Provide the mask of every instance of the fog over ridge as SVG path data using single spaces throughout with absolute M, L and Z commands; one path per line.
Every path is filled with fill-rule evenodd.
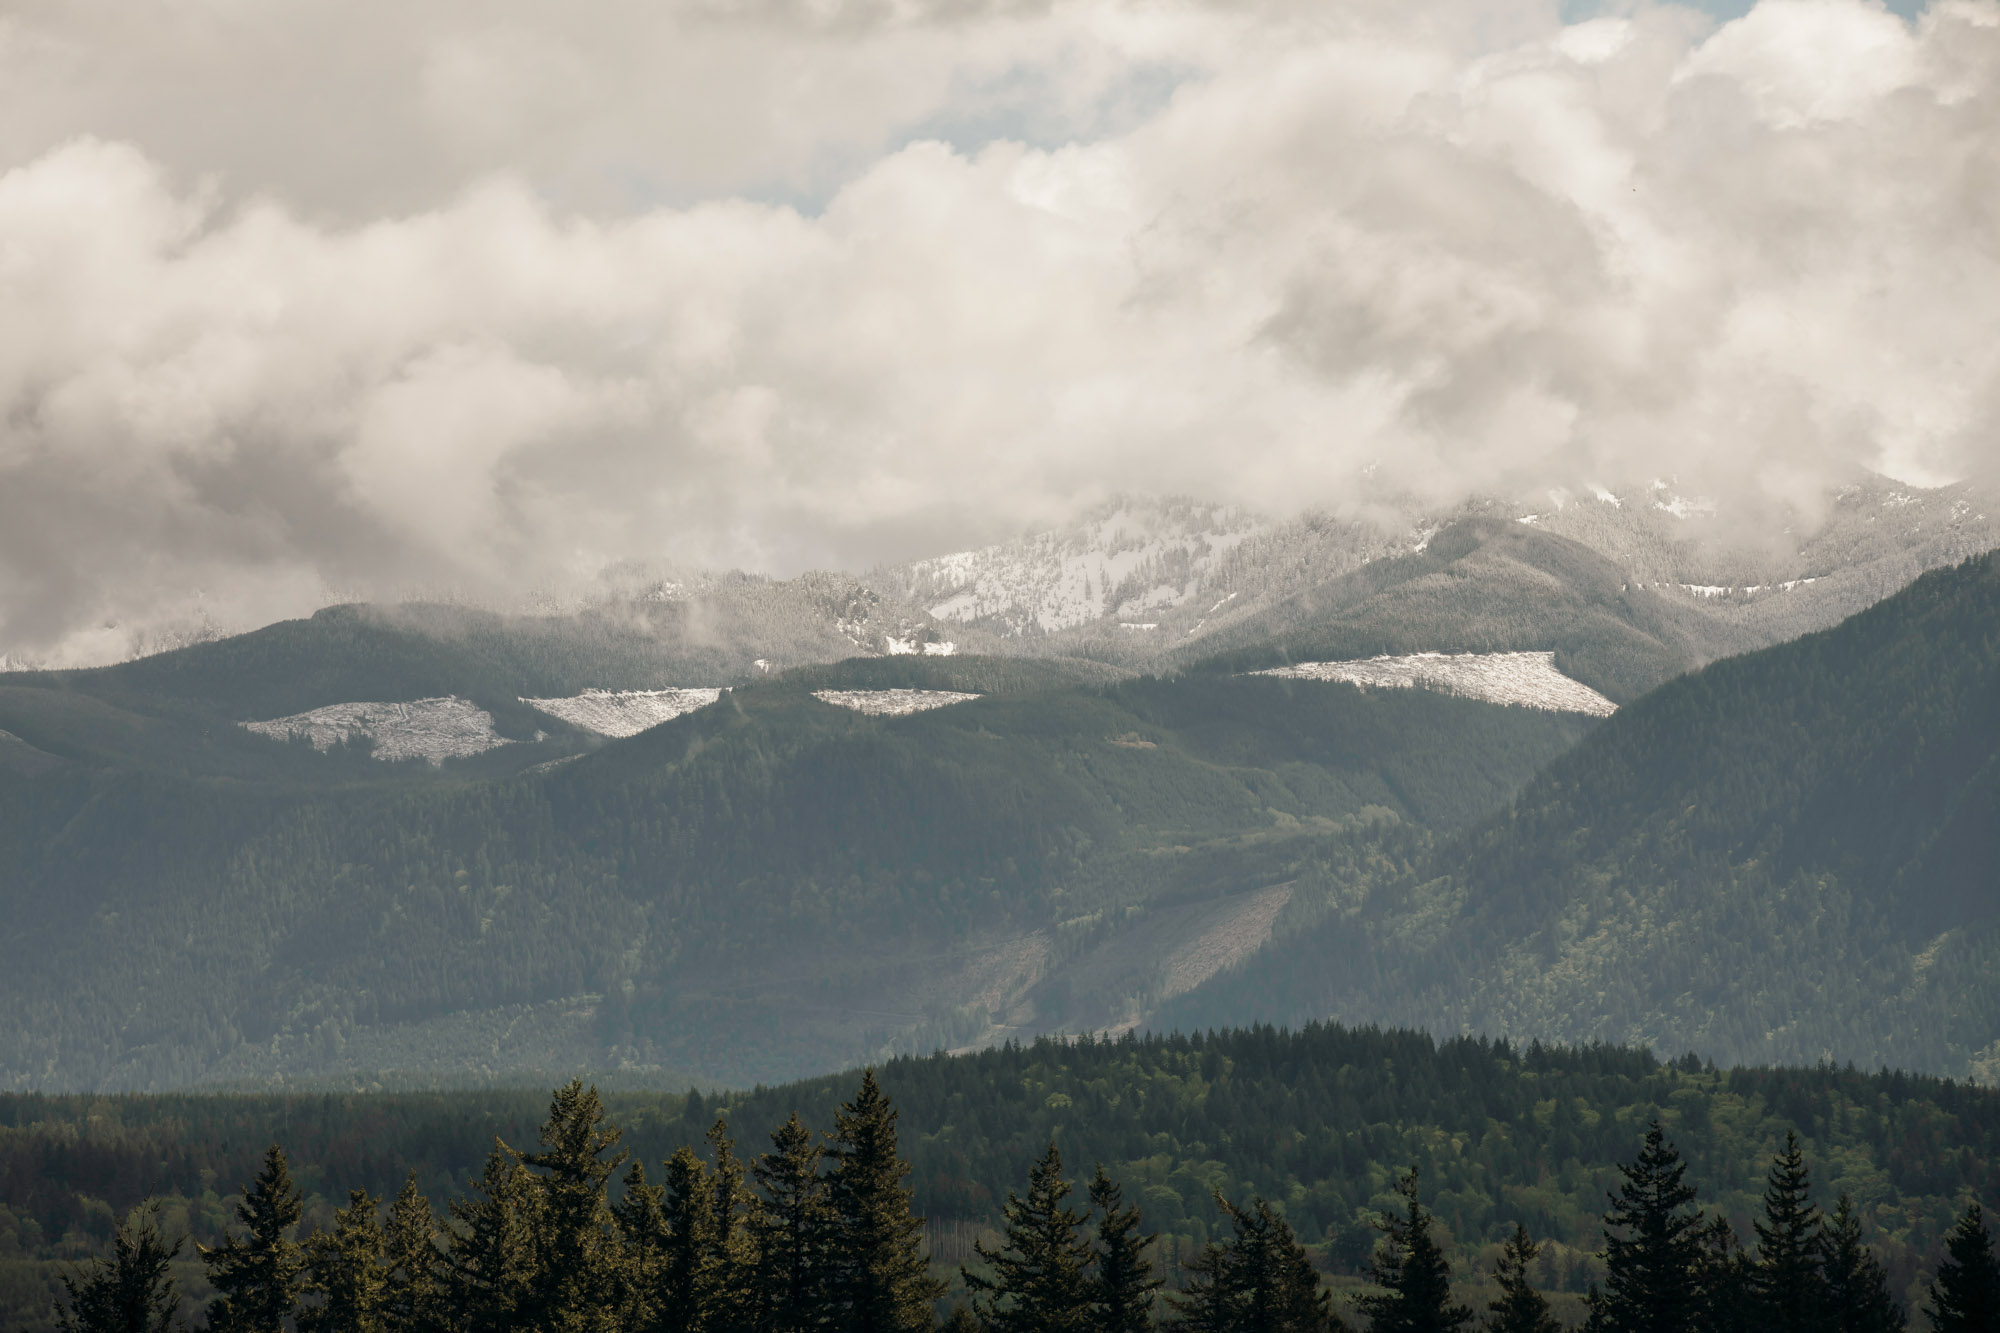
M 1924 485 L 1993 471 L 2000 393 L 2000 2 L 1941 0 L 1910 23 L 1863 0 L 1765 0 L 1735 23 L 1649 4 L 1565 26 L 1554 4 L 1405 5 L 602 3 L 545 15 L 524 4 L 415 14 L 386 5 L 288 7 L 284 22 L 227 0 L 185 0 L 136 15 L 94 4 L 12 15 L 0 39 L 0 649 L 84 662 L 111 651 L 103 626 L 208 617 L 234 627 L 310 610 L 330 594 L 438 584 L 497 595 L 639 559 L 769 570 L 864 567 L 996 541 L 1118 491 L 1186 492 L 1274 514 L 1355 506 L 1382 489 L 1444 505 L 1473 493 L 1641 483 L 1657 474 L 1745 507 L 1807 504 L 1858 466 Z

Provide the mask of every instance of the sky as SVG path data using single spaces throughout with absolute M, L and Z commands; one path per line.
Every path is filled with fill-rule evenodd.
M 1674 477 L 1687 492 L 1803 504 L 1858 466 L 1929 485 L 1991 470 L 2000 408 L 2000 0 L 1937 0 L 1922 10 L 1849 0 L 1763 0 L 1753 7 L 1479 0 L 585 0 L 558 6 L 515 0 L 11 0 L 0 23 L 0 652 L 66 664 L 113 657 L 138 629 L 203 618 L 234 628 L 306 612 L 332 598 L 451 586 L 485 596 L 585 580 L 623 559 L 789 573 L 899 561 L 1006 538 L 1118 491 L 1181 492 L 1278 514 L 1351 505 L 1364 476 L 1429 499 Z

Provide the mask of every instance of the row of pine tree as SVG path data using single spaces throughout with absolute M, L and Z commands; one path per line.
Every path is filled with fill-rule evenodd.
M 793 1116 L 771 1134 L 772 1150 L 744 1163 L 721 1122 L 708 1132 L 708 1159 L 683 1145 L 654 1181 L 623 1153 L 597 1093 L 575 1081 L 555 1092 L 537 1151 L 519 1151 L 498 1140 L 471 1192 L 440 1217 L 411 1180 L 390 1204 L 356 1190 L 328 1229 L 294 1240 L 304 1207 L 282 1150 L 274 1145 L 236 1208 L 243 1231 L 200 1253 L 216 1295 L 202 1317 L 211 1333 L 930 1333 L 949 1286 L 930 1271 L 897 1138 L 897 1113 L 870 1070 L 823 1140 Z M 1025 1195 L 1009 1192 L 999 1243 L 975 1245 L 979 1267 L 960 1270 L 967 1299 L 943 1314 L 946 1333 L 1350 1333 L 1350 1315 L 1374 1333 L 1557 1333 L 1561 1326 L 1531 1277 L 1539 1248 L 1523 1226 L 1503 1246 L 1485 1315 L 1453 1300 L 1451 1269 L 1411 1170 L 1398 1180 L 1402 1211 L 1381 1218 L 1369 1285 L 1343 1311 L 1280 1210 L 1261 1198 L 1240 1206 L 1217 1197 L 1229 1231 L 1188 1264 L 1182 1288 L 1165 1292 L 1141 1214 L 1099 1165 L 1079 1201 L 1053 1141 L 1030 1169 Z M 1908 1326 L 1845 1194 L 1827 1218 L 1813 1204 L 1804 1153 L 1793 1135 L 1772 1163 L 1753 1245 L 1743 1245 L 1727 1219 L 1702 1213 L 1678 1152 L 1655 1122 L 1605 1214 L 1604 1282 L 1587 1293 L 1587 1333 L 1900 1333 Z M 143 1213 L 118 1231 L 110 1253 L 69 1278 L 59 1324 L 70 1333 L 175 1333 L 189 1325 L 172 1266 L 182 1247 Z M 1976 1202 L 1956 1227 L 1923 1311 L 1935 1333 L 2000 1333 L 2000 1264 Z

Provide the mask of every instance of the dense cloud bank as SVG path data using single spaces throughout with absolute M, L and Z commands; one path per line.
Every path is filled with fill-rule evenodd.
M 1000 537 L 1113 489 L 1180 490 L 1272 510 L 1352 503 L 1358 476 L 1443 499 L 1471 490 L 1679 477 L 1684 489 L 1795 502 L 1857 463 L 1932 482 L 1990 466 L 2000 408 L 2000 3 L 1941 0 L 1911 24 L 1861 0 L 1766 0 L 1733 24 L 1659 6 L 1563 26 L 1553 5 L 791 2 L 430 7 L 185 1 L 48 7 L 0 23 L 0 648 L 78 660 L 114 651 L 105 627 L 204 614 L 239 624 L 308 609 L 331 590 L 448 584 L 487 594 L 573 578 L 628 557 L 762 567 L 863 566 Z

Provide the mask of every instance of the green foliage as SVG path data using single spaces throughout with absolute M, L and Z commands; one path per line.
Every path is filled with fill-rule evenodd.
M 303 1250 L 290 1233 L 301 1218 L 301 1194 L 291 1179 L 284 1151 L 273 1144 L 255 1180 L 245 1187 L 235 1215 L 245 1229 L 241 1237 L 225 1232 L 222 1244 L 201 1253 L 218 1298 L 208 1311 L 208 1326 L 218 1333 L 283 1333 L 299 1299 L 304 1280 Z
M 554 1093 L 542 1134 L 540 1151 L 521 1156 L 523 1166 L 539 1173 L 530 1184 L 537 1202 L 528 1271 L 532 1276 L 515 1310 L 522 1327 L 540 1330 L 611 1330 L 618 1262 L 613 1223 L 607 1200 L 607 1184 L 626 1155 L 614 1152 L 621 1132 L 609 1125 L 598 1092 L 574 1080 Z
M 1095 1319 L 1091 1244 L 1084 1231 L 1086 1217 L 1066 1202 L 1073 1188 L 1064 1175 L 1059 1149 L 1052 1140 L 1030 1169 L 1028 1192 L 1024 1198 L 1010 1190 L 1002 1209 L 1004 1244 L 992 1249 L 977 1241 L 974 1250 L 988 1272 L 961 1271 L 976 1313 L 993 1333 L 1081 1333 L 1102 1327 Z
M 1520 1224 L 1539 1242 L 1538 1283 L 1565 1310 L 1600 1269 L 1602 1201 L 1647 1125 L 1657 1117 L 1684 1154 L 1685 1181 L 1715 1213 L 1746 1220 L 1760 1213 L 1774 1153 L 1794 1129 L 1825 1197 L 1851 1196 L 1850 1274 L 1875 1274 L 1887 1310 L 1920 1294 L 1966 1197 L 2000 1198 L 2000 1093 L 1941 1080 L 1830 1069 L 1719 1071 L 1617 1047 L 1556 1048 L 1318 1025 L 1292 1034 L 1269 1029 L 1172 1037 L 1034 1042 L 962 1056 L 891 1059 L 876 1072 L 879 1092 L 895 1096 L 909 1211 L 929 1218 L 932 1239 L 967 1238 L 940 1263 L 956 1265 L 1052 1137 L 1070 1161 L 1098 1162 L 1159 1239 L 1149 1252 L 1171 1287 L 1184 1281 L 1189 1260 L 1234 1228 L 1213 1197 L 1269 1200 L 1336 1289 L 1360 1282 L 1376 1215 L 1404 1204 L 1391 1186 L 1405 1163 L 1421 1167 L 1437 1241 L 1460 1276 L 1486 1272 Z M 280 1136 L 292 1147 L 311 1225 L 327 1228 L 350 1187 L 392 1194 L 416 1181 L 436 1200 L 455 1196 L 441 1303 L 464 1328 L 505 1328 L 532 1277 L 543 1176 L 504 1149 L 482 1159 L 480 1141 L 534 1142 L 546 1099 L 517 1095 L 0 1098 L 0 1272 L 24 1283 L 0 1310 L 0 1325 L 42 1333 L 50 1296 L 28 1280 L 109 1243 L 112 1218 L 149 1198 L 161 1199 L 166 1225 L 212 1245 L 227 1216 L 226 1184 L 259 1170 L 258 1146 Z M 780 1127 L 753 1169 L 763 1328 L 810 1329 L 824 1309 L 825 1177 L 811 1125 L 828 1126 L 859 1080 L 850 1076 L 719 1095 L 613 1094 L 603 1100 L 626 1148 L 656 1172 L 608 1182 L 620 1251 L 632 1257 L 646 1234 L 666 1235 L 657 1199 L 657 1165 L 725 1119 L 738 1131 Z M 614 1298 L 629 1312 L 641 1284 L 627 1278 Z M 685 1165 L 692 1180 L 714 1170 L 692 1151 Z M 796 1296 L 787 1308 L 778 1279 L 796 1271 Z M 429 1225 L 412 1190 L 413 1235 Z M 1490 1294 L 1462 1288 L 1458 1300 L 1482 1304 Z M 181 1278 L 199 1300 L 198 1274 Z
M 773 1151 L 759 1156 L 751 1170 L 763 1203 L 753 1218 L 758 1290 L 764 1294 L 757 1327 L 770 1333 L 809 1333 L 818 1326 L 820 1312 L 827 1306 L 832 1217 L 825 1179 L 821 1172 L 823 1150 L 794 1112 L 771 1136 Z
M 518 1155 L 497 1139 L 480 1175 L 472 1184 L 472 1198 L 451 1200 L 451 1224 L 446 1233 L 443 1288 L 450 1320 L 461 1333 L 499 1333 L 516 1327 L 516 1313 L 529 1302 L 541 1279 L 534 1266 L 538 1249 L 540 1200 Z
M 2000 1262 L 1996 1262 L 1981 1206 L 1976 1202 L 1970 1205 L 1946 1241 L 1947 1257 L 1929 1287 L 1925 1313 L 1935 1333 L 1993 1333 L 2000 1328 Z
M 1822 1273 L 1826 1286 L 1826 1307 L 1823 1327 L 1834 1333 L 1902 1333 L 1907 1326 L 1907 1317 L 1890 1293 L 1887 1276 L 1879 1260 L 1862 1244 L 1860 1219 L 1852 1197 L 1843 1191 L 1823 1233 Z
M 1777 1333 L 1807 1333 L 1818 1328 L 1829 1303 L 1822 1272 L 1822 1221 L 1818 1210 L 1811 1200 L 1809 1173 L 1796 1132 L 1787 1131 L 1785 1143 L 1770 1171 L 1764 1197 L 1763 1216 L 1755 1220 L 1756 1262 L 1749 1285 L 1763 1326 Z
M 1513 1234 L 1507 1239 L 1494 1266 L 1493 1279 L 1499 1293 L 1488 1304 L 1489 1316 L 1485 1325 L 1486 1333 L 1560 1333 L 1546 1297 L 1536 1288 L 1531 1273 L 1540 1250 L 1524 1225 L 1517 1223 Z
M 317 1232 L 306 1241 L 303 1293 L 310 1299 L 295 1315 L 300 1333 L 380 1333 L 387 1282 L 384 1234 L 377 1215 L 379 1201 L 364 1190 L 353 1190 L 347 1207 L 335 1212 L 333 1232 Z
M 157 1207 L 149 1207 L 120 1224 L 114 1235 L 111 1256 L 94 1264 L 89 1272 L 64 1276 L 67 1305 L 57 1311 L 57 1326 L 63 1333 L 170 1333 L 182 1326 L 179 1314 L 183 1302 L 171 1266 L 185 1244 L 185 1236 L 166 1243 L 158 1228 Z
M 1122 1187 L 1112 1180 L 1101 1163 L 1096 1166 L 1089 1188 L 1089 1197 L 1098 1219 L 1092 1258 L 1095 1268 L 1092 1327 L 1102 1333 L 1145 1333 L 1150 1328 L 1154 1294 L 1164 1283 L 1156 1274 L 1150 1253 L 1158 1233 L 1143 1234 L 1141 1208 L 1124 1203 Z
M 1686 1180 L 1687 1166 L 1656 1120 L 1649 1126 L 1637 1160 L 1619 1168 L 1624 1180 L 1605 1215 L 1605 1281 L 1600 1325 L 1612 1333 L 1694 1333 L 1704 1312 L 1704 1273 L 1709 1265 L 1702 1220 L 1693 1208 L 1698 1191 Z
M 383 1237 L 382 1263 L 383 1271 L 379 1310 L 380 1325 L 390 1333 L 414 1333 L 432 1327 L 445 1316 L 439 1300 L 441 1259 L 438 1222 L 430 1201 L 418 1190 L 416 1173 L 412 1170 L 390 1206 Z
M 1370 1275 L 1379 1291 L 1357 1297 L 1356 1306 L 1369 1316 L 1371 1333 L 1453 1333 L 1469 1324 L 1474 1316 L 1471 1307 L 1451 1302 L 1451 1265 L 1432 1234 L 1433 1220 L 1418 1199 L 1419 1172 L 1413 1167 L 1398 1179 L 1395 1187 L 1405 1206 L 1405 1216 L 1385 1212 L 1376 1225 L 1384 1235 L 1370 1263 Z
M 1226 1240 L 1210 1243 L 1187 1267 L 1191 1279 L 1184 1291 L 1168 1298 L 1180 1316 L 1176 1326 L 1191 1333 L 1337 1333 L 1345 1325 L 1333 1311 L 1330 1294 L 1321 1288 L 1318 1274 L 1286 1220 L 1265 1199 L 1256 1199 L 1246 1208 L 1236 1207 L 1217 1193 L 1215 1201 L 1232 1232 Z
M 931 1327 L 933 1303 L 945 1293 L 945 1285 L 929 1276 L 922 1246 L 922 1220 L 911 1213 L 912 1190 L 904 1183 L 911 1169 L 899 1153 L 897 1115 L 871 1069 L 865 1072 L 858 1093 L 836 1113 L 827 1196 L 832 1220 L 828 1253 L 830 1305 L 836 1325 L 853 1333 L 918 1333 Z

